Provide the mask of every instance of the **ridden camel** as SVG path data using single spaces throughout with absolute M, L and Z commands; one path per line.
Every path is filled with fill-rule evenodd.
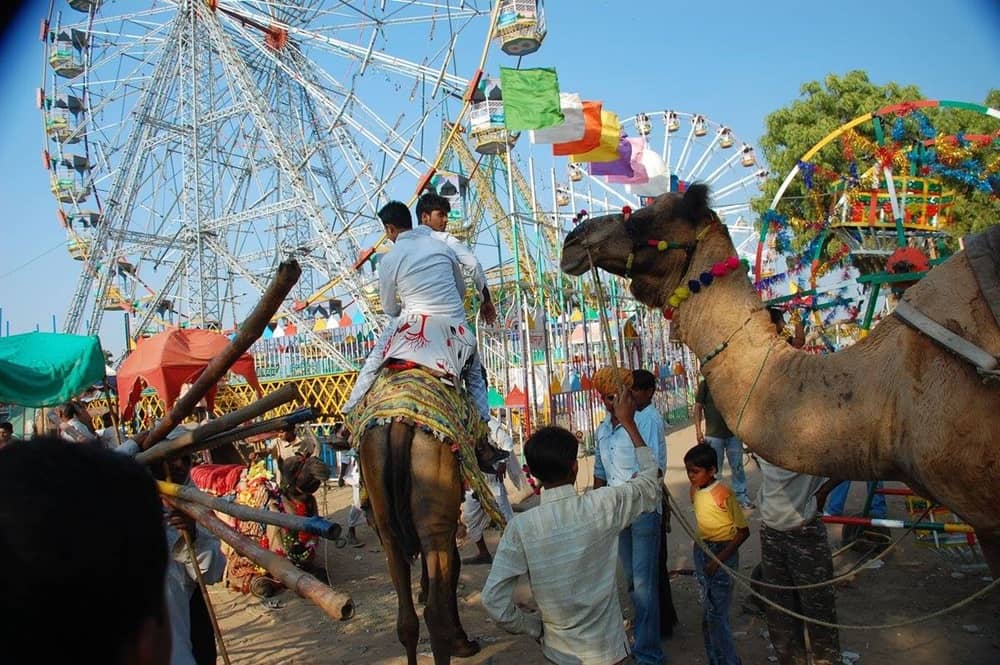
M 993 574 L 1000 574 L 1000 382 L 985 383 L 974 368 L 893 316 L 886 317 L 865 340 L 837 353 L 818 357 L 793 349 L 776 334 L 755 290 L 741 270 L 734 270 L 694 293 L 673 311 L 673 331 L 703 362 L 703 372 L 718 408 L 732 429 L 753 451 L 781 467 L 821 476 L 859 480 L 882 479 L 903 481 L 919 493 L 946 505 L 974 528 Z M 646 305 L 664 309 L 673 291 L 736 253 L 728 232 L 707 204 L 707 186 L 694 185 L 684 194 L 664 194 L 650 206 L 631 213 L 591 218 L 573 230 L 565 240 L 560 267 L 570 275 L 581 275 L 593 264 L 614 274 L 632 278 L 631 293 Z M 938 323 L 997 357 L 1000 353 L 1000 330 L 963 253 L 958 252 L 905 292 L 904 299 Z
M 416 665 L 419 622 L 414 605 L 411 586 L 411 566 L 417 554 L 422 557 L 427 573 L 425 617 L 430 636 L 435 665 L 448 665 L 452 656 L 467 657 L 479 652 L 479 644 L 469 640 L 460 623 L 456 596 L 461 562 L 456 543 L 456 533 L 463 491 L 459 462 L 448 444 L 410 423 L 398 421 L 369 427 L 351 428 L 361 433 L 358 454 L 373 521 L 383 547 L 398 601 L 397 634 L 406 651 L 408 665 Z M 430 380 L 434 390 L 452 390 L 439 381 Z

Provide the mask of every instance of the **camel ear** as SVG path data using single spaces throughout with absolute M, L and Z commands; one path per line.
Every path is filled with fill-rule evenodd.
M 676 210 L 678 216 L 682 217 L 693 223 L 702 220 L 709 214 L 710 210 L 708 204 L 708 185 L 700 183 L 688 186 Z

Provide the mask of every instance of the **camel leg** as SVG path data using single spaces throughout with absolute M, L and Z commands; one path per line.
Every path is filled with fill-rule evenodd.
M 994 577 L 1000 576 L 1000 534 L 996 535 L 992 534 L 981 536 L 977 534 L 978 540 L 984 556 L 985 561 L 990 569 Z
M 453 647 L 459 638 L 452 608 L 455 601 L 452 591 L 451 570 L 454 566 L 453 548 L 445 544 L 442 548 L 429 551 L 425 550 L 424 555 L 427 559 L 428 575 L 428 601 L 424 611 L 424 618 L 430 633 L 430 638 L 435 665 L 449 665 Z
M 384 543 L 388 564 L 392 581 L 395 588 L 398 601 L 397 620 L 397 637 L 406 650 L 408 665 L 417 665 L 417 647 L 419 636 L 419 619 L 415 609 L 412 596 L 411 583 L 410 562 L 394 543 L 386 542 L 390 536 Z
M 478 653 L 480 649 L 478 642 L 469 639 L 467 634 L 462 626 L 458 610 L 457 596 L 458 584 L 460 577 L 461 559 L 456 542 L 452 552 L 453 565 L 452 565 L 451 588 L 449 596 L 451 600 L 452 619 L 456 628 L 456 634 L 452 650 L 452 655 L 461 658 L 470 657 Z
M 368 487 L 369 499 L 377 530 L 385 553 L 392 582 L 396 592 L 398 604 L 397 617 L 397 637 L 406 650 L 408 665 L 417 665 L 417 648 L 419 636 L 419 620 L 413 602 L 411 585 L 410 562 L 395 539 L 388 518 L 387 498 L 384 484 L 375 482 Z M 362 472 L 369 478 L 383 478 L 385 462 L 388 457 L 387 448 L 387 429 L 377 428 L 369 431 L 367 439 L 361 449 Z
M 436 440 L 416 432 L 411 453 L 414 482 L 411 498 L 414 522 L 427 572 L 427 603 L 424 610 L 424 618 L 430 633 L 435 665 L 448 665 L 456 645 L 465 646 L 464 638 L 459 644 L 459 629 L 455 619 L 458 610 L 455 598 L 458 559 L 455 541 L 462 490 L 457 463 L 450 449 Z M 460 648 L 461 653 L 465 656 L 465 648 Z
M 421 571 L 420 590 L 418 596 L 418 602 L 421 604 L 426 604 L 428 595 L 428 574 L 426 560 L 423 556 L 420 557 L 421 567 Z

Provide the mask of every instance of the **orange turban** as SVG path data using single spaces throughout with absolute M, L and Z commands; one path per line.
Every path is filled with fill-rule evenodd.
M 633 380 L 631 369 L 622 368 L 604 367 L 596 372 L 591 381 L 592 385 L 601 395 L 614 394 L 618 393 L 623 387 L 631 387 Z

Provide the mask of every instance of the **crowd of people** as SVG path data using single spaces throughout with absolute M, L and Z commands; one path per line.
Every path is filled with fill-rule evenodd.
M 466 391 L 490 430 L 490 445 L 479 462 L 490 475 L 488 487 L 508 524 L 491 556 L 484 533 L 491 523 L 477 495 L 467 493 L 461 514 L 468 538 L 478 552 L 464 563 L 490 565 L 481 604 L 502 629 L 536 638 L 546 661 L 562 665 L 662 664 L 668 660 L 662 644 L 677 622 L 666 571 L 667 534 L 671 529 L 671 508 L 664 495 L 667 447 L 664 419 L 653 402 L 658 382 L 650 371 L 606 368 L 592 378 L 607 412 L 597 429 L 592 489 L 578 494 L 579 439 L 566 429 L 547 425 L 530 434 L 522 450 L 529 471 L 542 487 L 539 506 L 516 515 L 506 494 L 505 475 L 517 488 L 526 486 L 518 465 L 505 462 L 515 448 L 502 410 L 493 416 L 486 402 L 486 379 L 464 311 L 464 269 L 471 272 L 485 321 L 497 316 L 478 260 L 445 230 L 448 200 L 430 193 L 418 203 L 416 228 L 406 205 L 393 201 L 378 213 L 395 247 L 383 257 L 379 272 L 382 307 L 392 318 L 365 366 L 343 411 L 356 410 L 384 365 L 403 360 L 434 368 L 437 376 Z M 26 663 L 34 646 L 23 637 L 34 627 L 51 623 L 47 601 L 62 584 L 75 586 L 72 603 L 94 602 L 97 607 L 62 607 L 74 619 L 48 655 L 50 660 L 68 660 L 75 653 L 102 654 L 102 662 L 196 664 L 216 662 L 215 642 L 199 583 L 221 581 L 226 561 L 217 539 L 187 516 L 161 503 L 151 475 L 100 438 L 82 404 L 69 402 L 40 424 L 40 437 L 26 445 L 14 445 L 10 423 L 0 424 L 0 567 L 25 574 L 8 576 L 0 638 Z M 716 409 L 704 380 L 697 390 L 694 421 L 698 443 L 683 456 L 697 529 L 693 556 L 702 605 L 701 622 L 709 665 L 740 664 L 729 618 L 740 547 L 751 536 L 744 511 L 760 509 L 763 578 L 772 601 L 833 624 L 837 622 L 832 587 L 817 585 L 832 576 L 831 556 L 820 514 L 834 481 L 794 473 L 762 462 L 762 486 L 756 504 L 750 499 L 743 466 L 743 446 Z M 313 494 L 332 473 L 317 457 L 318 447 L 291 428 L 256 453 L 273 459 L 286 510 L 308 517 L 319 512 Z M 808 649 L 815 665 L 831 665 L 840 659 L 837 630 L 808 625 L 770 606 L 766 617 L 779 665 L 805 664 Z M 348 543 L 361 546 L 356 529 L 364 523 L 357 460 L 350 452 L 343 455 L 339 481 L 352 487 Z M 283 553 L 303 568 L 311 562 L 308 538 L 282 536 Z M 179 483 L 191 483 L 190 458 L 181 456 L 152 475 Z M 537 612 L 515 603 L 515 588 L 522 577 L 529 580 Z M 626 623 L 619 598 L 618 566 L 634 612 Z M 68 543 L 85 542 L 96 534 L 102 547 L 67 554 Z M 248 492 L 251 478 L 272 478 L 252 465 L 239 476 Z M 731 466 L 732 487 L 718 480 L 725 461 Z M 140 448 L 129 440 L 117 450 L 135 455 Z M 98 551 L 114 552 L 115 561 L 99 561 Z M 83 534 L 98 513 L 97 530 Z M 41 574 L 49 566 L 60 569 L 58 575 Z

